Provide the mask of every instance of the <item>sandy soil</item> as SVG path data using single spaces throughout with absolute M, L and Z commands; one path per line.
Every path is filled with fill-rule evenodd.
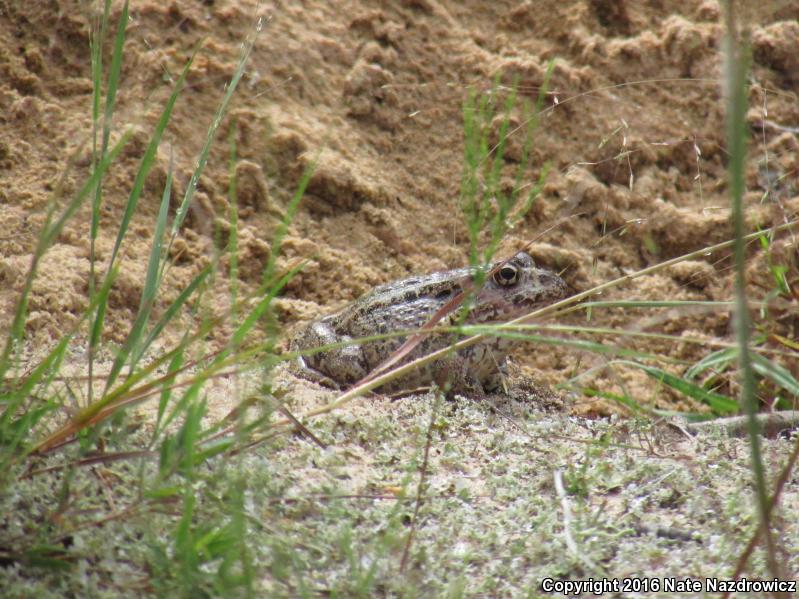
M 196 44 L 201 46 L 123 249 L 124 267 L 112 296 L 107 339 L 122 340 L 139 302 L 154 219 L 171 155 L 175 158 L 174 198 L 182 197 L 227 80 L 232 76 L 241 44 L 260 16 L 267 17 L 231 111 L 221 128 L 175 256 L 163 302 L 171 298 L 213 257 L 215 227 L 228 218 L 228 135 L 234 118 L 240 214 L 240 276 L 244 291 L 255 289 L 270 251 L 271 234 L 305 167 L 319 155 L 319 162 L 285 244 L 281 269 L 309 257 L 310 265 L 291 282 L 279 304 L 281 320 L 288 326 L 339 306 L 379 283 L 407 275 L 465 264 L 468 242 L 459 203 L 463 147 L 462 104 L 471 89 L 487 93 L 495 79 L 508 85 L 517 77 L 521 96 L 536 99 L 549 60 L 556 62 L 534 150 L 534 164 L 552 166 L 543 194 L 525 219 L 501 244 L 504 255 L 532 240 L 535 260 L 561 272 L 575 292 L 729 237 L 719 53 L 719 9 L 716 1 L 662 0 L 656 2 L 407 0 L 400 2 L 255 2 L 248 0 L 133 2 L 116 125 L 134 124 L 134 139 L 106 180 L 98 255 L 107 261 L 135 170 L 171 86 Z M 90 161 L 91 87 L 87 12 L 82 2 L 0 3 L 0 323 L 7 326 L 50 200 L 68 198 L 87 176 Z M 798 164 L 799 6 L 790 2 L 765 2 L 748 17 L 753 27 L 754 60 L 748 120 L 752 135 L 746 197 L 750 228 L 782 224 L 799 212 Z M 88 214 L 84 210 L 65 230 L 46 257 L 31 298 L 27 331 L 33 347 L 45 347 L 72 325 L 86 303 L 89 271 Z M 727 253 L 707 256 L 638 280 L 609 294 L 616 298 L 724 300 L 730 298 L 732 277 Z M 718 339 L 732 336 L 727 312 L 594 312 L 592 324 Z M 565 348 L 542 351 L 529 346 L 516 353 L 515 360 L 551 385 L 602 362 Z M 782 261 L 795 284 L 799 259 L 796 238 L 784 235 L 774 243 L 771 256 L 753 246 L 749 271 L 753 297 L 764 299 L 774 287 L 768 261 Z M 692 362 L 709 348 L 663 341 L 636 342 L 634 348 Z M 583 382 L 607 390 L 643 384 L 640 374 L 601 370 Z M 775 317 L 775 332 L 796 340 L 799 327 L 797 301 L 783 298 Z M 662 390 L 648 390 L 642 400 L 673 407 L 676 399 Z M 518 160 L 520 139 L 507 152 L 508 169 Z M 219 288 L 215 309 L 226 310 L 227 290 Z

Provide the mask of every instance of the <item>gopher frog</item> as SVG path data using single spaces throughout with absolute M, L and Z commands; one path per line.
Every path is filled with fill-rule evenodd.
M 399 280 L 379 286 L 339 312 L 312 323 L 292 341 L 291 348 L 298 351 L 396 331 L 420 329 L 445 304 L 472 284 L 476 269 L 467 267 Z M 472 324 L 506 321 L 566 296 L 566 285 L 557 274 L 536 267 L 531 257 L 526 252 L 519 252 L 486 279 L 482 288 L 469 303 L 470 309 L 463 323 Z M 511 339 L 490 338 L 384 385 L 381 389 L 389 391 L 411 388 L 431 383 L 445 369 L 454 391 L 476 394 L 496 390 L 501 379 L 501 370 Z M 298 367 L 302 376 L 333 386 L 345 386 L 355 383 L 384 361 L 403 344 L 407 337 L 391 337 L 358 345 L 348 345 L 298 358 Z M 425 337 L 400 363 L 405 363 L 452 344 L 458 339 L 455 333 L 439 333 Z M 437 324 L 444 326 L 456 324 L 463 314 L 457 307 Z M 485 268 L 486 274 L 500 264 L 496 263 Z

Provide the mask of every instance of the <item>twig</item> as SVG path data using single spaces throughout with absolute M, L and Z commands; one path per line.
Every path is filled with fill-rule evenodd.
M 429 452 L 432 442 L 432 433 L 441 398 L 441 392 L 437 392 L 435 401 L 431 410 L 430 421 L 427 430 L 426 439 L 422 464 L 420 470 L 420 476 L 417 491 L 414 512 L 413 516 L 400 563 L 399 569 L 402 574 L 405 571 L 412 543 L 418 523 L 419 512 L 423 502 L 429 459 Z
M 741 437 L 746 436 L 749 418 L 745 415 L 683 424 L 685 428 L 692 432 L 706 431 L 716 429 L 721 429 L 727 432 L 730 436 Z M 796 428 L 799 424 L 799 411 L 782 411 L 778 412 L 756 414 L 756 420 L 761 431 L 766 436 L 772 436 L 784 430 Z

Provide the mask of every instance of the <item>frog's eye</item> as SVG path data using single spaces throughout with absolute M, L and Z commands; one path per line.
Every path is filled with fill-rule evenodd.
M 502 286 L 507 286 L 514 285 L 518 279 L 518 269 L 510 264 L 506 264 L 499 269 L 494 275 L 494 279 L 496 283 Z

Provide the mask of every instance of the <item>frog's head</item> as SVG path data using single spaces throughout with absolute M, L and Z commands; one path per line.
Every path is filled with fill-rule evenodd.
M 519 252 L 508 260 L 493 265 L 477 298 L 469 320 L 487 322 L 517 317 L 531 310 L 545 306 L 566 296 L 568 290 L 565 283 L 556 273 L 537 267 L 532 258 L 525 252 Z

